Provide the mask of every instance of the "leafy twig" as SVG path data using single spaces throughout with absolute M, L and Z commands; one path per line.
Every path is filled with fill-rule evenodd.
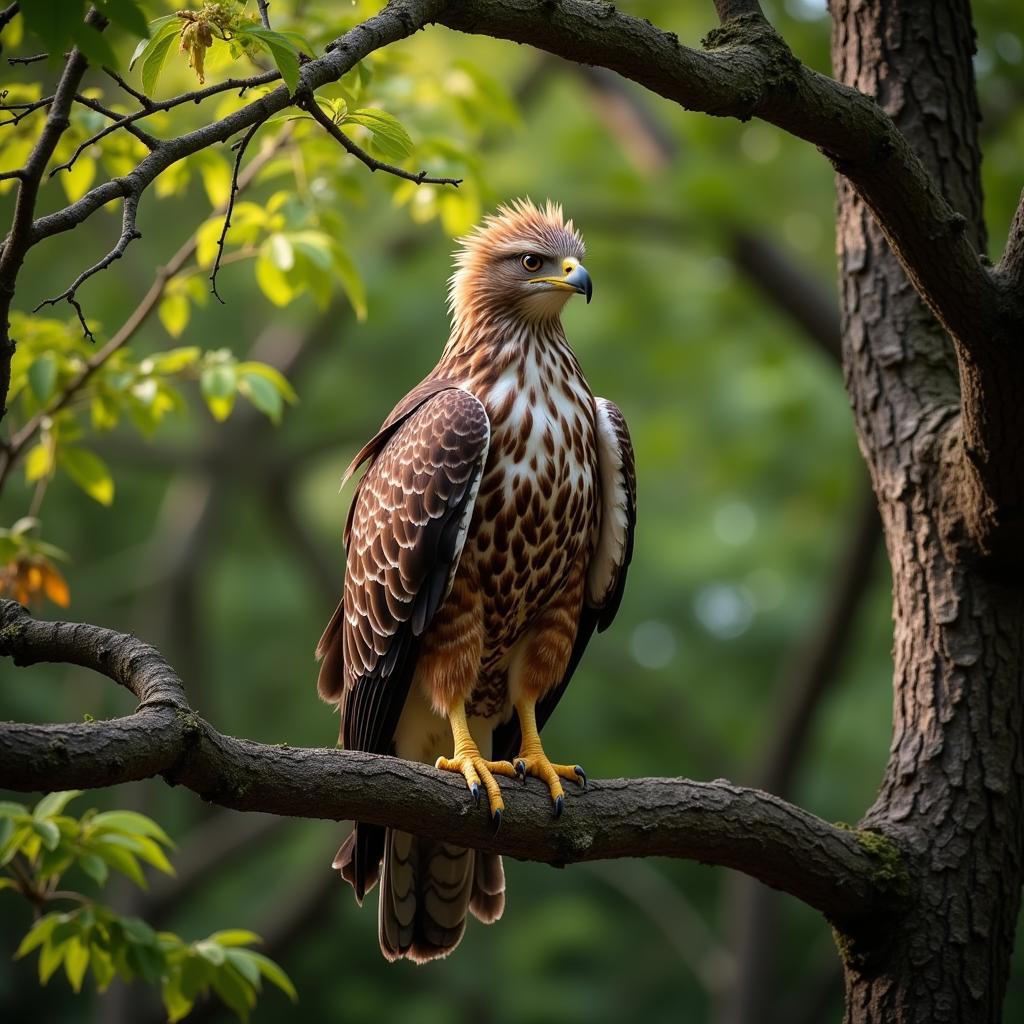
M 111 339 L 88 360 L 77 375 L 51 405 L 35 414 L 12 438 L 0 455 L 0 490 L 20 454 L 38 432 L 44 421 L 66 407 L 75 397 L 97 370 L 131 339 L 157 306 L 171 280 L 179 274 L 195 253 L 197 246 L 197 235 L 193 234 L 177 251 L 165 265 L 158 269 L 154 281 L 141 301 Z M 292 125 L 286 125 L 274 138 L 250 163 L 238 177 L 238 191 L 244 190 L 292 134 Z
M 189 102 L 197 104 L 210 96 L 238 88 L 241 95 L 248 89 L 280 79 L 280 73 L 276 71 L 268 72 L 245 79 L 230 79 L 205 88 L 182 94 L 163 101 L 154 101 L 132 87 L 113 71 L 103 69 L 141 102 L 144 109 L 122 115 L 99 107 L 95 102 L 81 96 L 75 97 L 79 102 L 112 118 L 113 122 L 97 132 L 79 146 L 74 155 L 65 163 L 51 171 L 51 175 L 62 169 L 69 169 L 82 151 L 121 128 L 125 129 L 138 138 L 152 151 L 160 147 L 164 142 L 132 127 L 133 123 L 157 112 L 169 110 Z
M 414 172 L 377 160 L 351 140 L 320 107 L 312 96 L 299 104 L 349 153 L 358 159 L 373 172 L 379 170 L 418 184 L 425 183 L 457 186 L 461 184 L 462 179 L 429 176 L 426 171 Z

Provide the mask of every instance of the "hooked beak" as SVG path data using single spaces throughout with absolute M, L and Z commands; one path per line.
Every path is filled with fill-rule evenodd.
M 591 278 L 588 272 L 581 264 L 578 264 L 565 276 L 564 281 L 567 285 L 571 285 L 579 293 L 585 295 L 588 305 L 592 297 L 593 287 Z
M 559 290 L 571 291 L 585 295 L 588 305 L 591 300 L 593 289 L 592 281 L 587 270 L 574 259 L 567 259 L 563 267 L 563 277 L 550 276 L 531 279 L 533 284 L 542 284 L 551 286 Z

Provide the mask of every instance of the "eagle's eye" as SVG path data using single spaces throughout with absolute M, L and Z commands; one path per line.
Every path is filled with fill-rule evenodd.
M 541 268 L 543 261 L 541 257 L 535 254 L 523 254 L 521 258 L 522 265 L 527 271 L 532 273 L 537 271 Z

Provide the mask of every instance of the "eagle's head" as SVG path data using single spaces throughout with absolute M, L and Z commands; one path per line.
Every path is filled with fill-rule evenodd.
M 542 209 L 527 199 L 522 199 L 501 207 L 468 236 L 459 240 L 461 247 L 455 254 L 455 271 L 450 281 L 449 308 L 456 323 L 484 320 L 538 321 L 557 318 L 566 302 L 574 293 L 584 294 L 589 303 L 592 293 L 591 279 L 583 265 L 584 245 L 571 220 L 565 221 L 561 207 L 549 201 Z

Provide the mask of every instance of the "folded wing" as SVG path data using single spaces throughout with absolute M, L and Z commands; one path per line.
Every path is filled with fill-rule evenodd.
M 317 647 L 323 659 L 318 686 L 323 699 L 341 703 L 341 739 L 346 748 L 387 754 L 410 685 L 421 638 L 450 589 L 467 534 L 489 444 L 490 426 L 484 407 L 474 396 L 456 387 L 432 382 L 432 386 L 412 393 L 391 418 L 357 458 L 372 460 L 357 489 L 346 530 L 347 560 L 343 599 Z

